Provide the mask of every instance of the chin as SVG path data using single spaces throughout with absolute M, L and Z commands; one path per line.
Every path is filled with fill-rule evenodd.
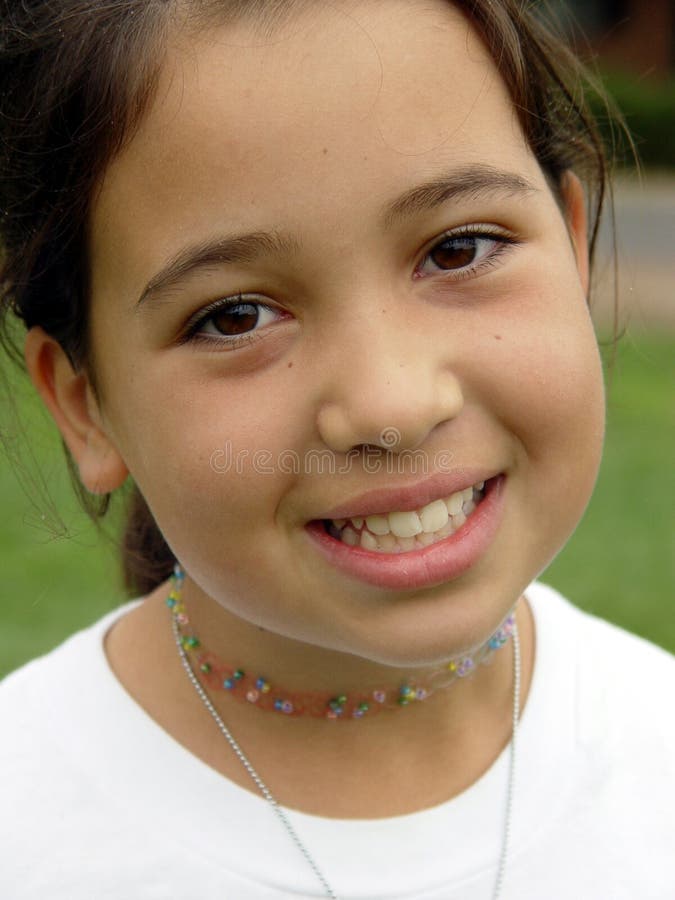
M 415 668 L 439 665 L 452 658 L 473 654 L 490 639 L 515 607 L 526 585 L 505 592 L 501 600 L 497 591 L 486 588 L 478 594 L 475 590 L 467 592 L 465 601 L 458 595 L 448 596 L 447 587 L 429 595 L 384 602 L 391 606 L 384 616 L 362 617 L 351 628 L 347 626 L 342 630 L 340 644 L 334 648 L 380 665 L 396 668 Z

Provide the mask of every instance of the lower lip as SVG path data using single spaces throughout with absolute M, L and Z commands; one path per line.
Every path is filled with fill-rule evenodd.
M 379 587 L 406 590 L 434 586 L 459 577 L 477 563 L 490 546 L 499 526 L 502 514 L 505 476 L 501 475 L 486 482 L 484 497 L 461 528 L 447 538 L 424 548 L 396 554 L 366 550 L 360 547 L 353 547 L 334 538 L 327 533 L 322 522 L 317 519 L 304 527 L 314 544 L 333 566 L 359 580 Z

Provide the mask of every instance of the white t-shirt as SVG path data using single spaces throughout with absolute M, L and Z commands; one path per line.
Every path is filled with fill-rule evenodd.
M 0 897 L 7 900 L 251 900 L 323 896 L 313 874 L 263 799 L 237 786 L 206 766 L 161 730 L 124 690 L 108 667 L 103 650 L 103 634 L 127 607 L 121 608 L 50 653 L 10 675 L 0 686 Z M 510 849 L 501 900 L 674 900 L 673 866 L 675 855 L 675 659 L 661 649 L 577 609 L 552 589 L 535 582 L 526 591 L 536 622 L 536 658 L 530 693 L 521 719 Z M 330 820 L 288 811 L 290 819 L 339 897 L 351 900 L 491 900 L 502 843 L 510 750 L 508 746 L 488 771 L 458 798 L 423 812 L 381 820 Z

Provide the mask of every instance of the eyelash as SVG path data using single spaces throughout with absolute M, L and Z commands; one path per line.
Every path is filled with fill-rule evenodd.
M 444 244 L 457 239 L 472 239 L 493 241 L 496 246 L 475 263 L 470 263 L 456 270 L 445 270 L 445 278 L 455 281 L 462 280 L 497 264 L 499 257 L 520 243 L 514 236 L 493 226 L 467 225 L 441 234 L 423 254 L 421 262 L 415 269 L 414 278 L 432 277 L 418 274 L 419 267 L 437 250 Z M 222 337 L 209 336 L 200 334 L 199 330 L 215 313 L 244 304 L 248 304 L 269 312 L 278 313 L 277 308 L 256 300 L 250 295 L 240 293 L 231 297 L 218 299 L 204 308 L 186 324 L 184 331 L 179 340 L 179 344 L 218 344 L 220 349 L 233 350 L 258 340 L 257 331 L 252 331 L 238 336 Z M 438 273 L 442 279 L 444 270 L 439 269 Z
M 211 303 L 204 308 L 186 324 L 184 331 L 178 342 L 180 344 L 204 344 L 213 346 L 214 342 L 218 344 L 220 349 L 235 349 L 243 345 L 252 343 L 258 339 L 255 331 L 232 337 L 223 336 L 219 337 L 203 335 L 198 332 L 216 313 L 242 305 L 252 305 L 260 309 L 276 313 L 276 308 L 263 303 L 244 293 L 240 293 L 225 299 L 219 299 Z
M 496 246 L 483 258 L 458 269 L 438 270 L 437 274 L 444 276 L 449 280 L 456 281 L 471 277 L 486 268 L 490 268 L 496 264 L 501 255 L 520 243 L 518 239 L 511 233 L 502 230 L 494 226 L 477 224 L 463 226 L 448 231 L 436 238 L 431 246 L 423 253 L 422 262 L 431 257 L 432 253 L 440 248 L 443 244 L 460 239 L 474 239 L 494 242 Z M 417 274 L 421 264 L 416 267 L 415 278 L 424 277 Z

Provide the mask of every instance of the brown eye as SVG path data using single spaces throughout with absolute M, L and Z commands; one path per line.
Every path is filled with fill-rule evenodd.
M 467 266 L 475 261 L 478 251 L 477 245 L 478 239 L 470 237 L 462 237 L 445 240 L 434 248 L 429 254 L 429 258 L 441 269 L 455 269 Z
M 216 301 L 205 308 L 187 327 L 186 332 L 181 342 L 196 341 L 201 340 L 233 348 L 240 342 L 253 340 L 254 336 L 265 327 L 285 318 L 283 311 L 260 302 L 244 298 L 240 296 Z
M 473 230 L 473 227 L 454 234 L 445 234 L 426 254 L 416 272 L 416 277 L 421 277 L 456 272 L 458 277 L 478 274 L 483 266 L 488 266 L 495 262 L 500 254 L 518 242 L 513 237 L 494 231 Z
M 260 317 L 258 305 L 250 303 L 241 303 L 226 307 L 212 314 L 209 318 L 217 330 L 223 335 L 232 336 L 243 334 L 255 328 Z

